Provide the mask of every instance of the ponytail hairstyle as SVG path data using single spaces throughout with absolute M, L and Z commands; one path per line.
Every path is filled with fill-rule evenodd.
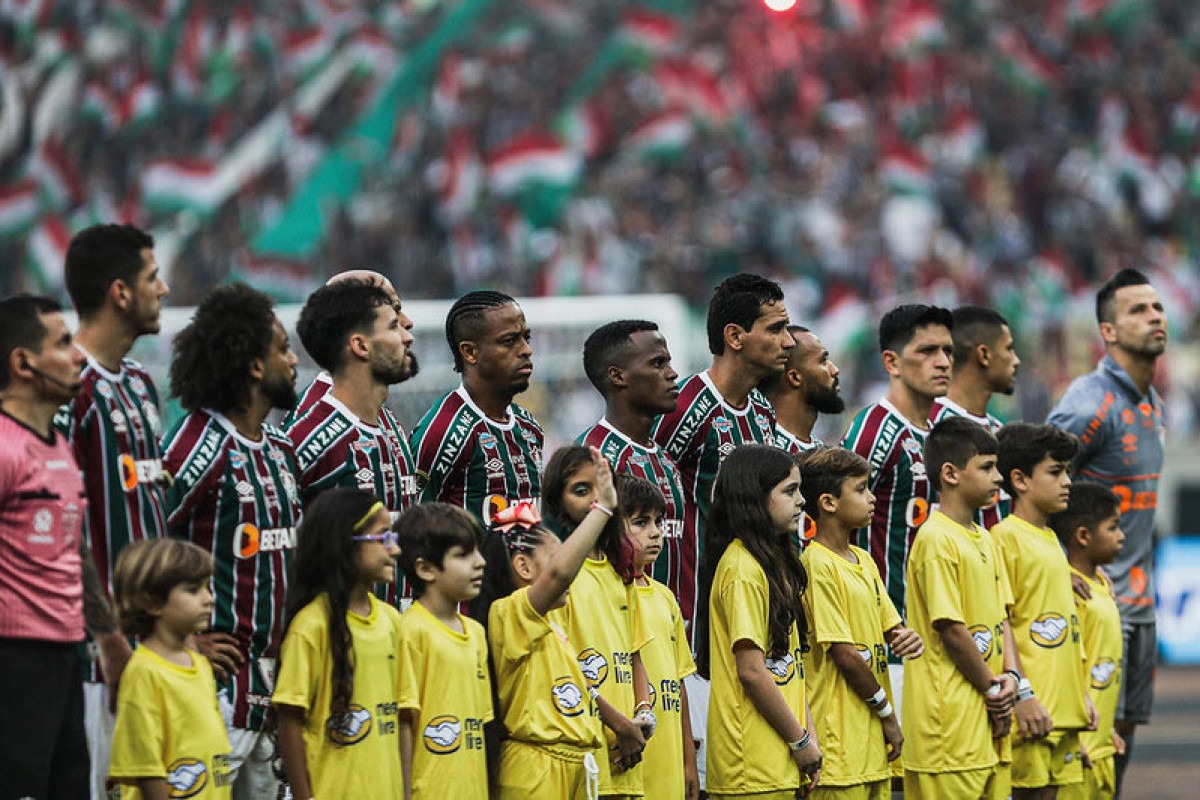
M 696 653 L 699 673 L 709 678 L 711 668 L 709 618 L 709 598 L 718 563 L 732 541 L 739 538 L 762 569 L 768 584 L 769 614 L 768 618 L 769 658 L 778 658 L 788 653 L 790 626 L 797 625 L 802 648 L 806 649 L 807 627 L 800 598 L 807 585 L 807 576 L 798 554 L 787 536 L 778 532 L 767 511 L 769 495 L 776 486 L 788 477 L 797 461 L 782 449 L 756 444 L 738 446 L 721 465 L 714 486 L 713 497 L 706 519 L 696 612 Z
M 486 561 L 480 593 L 468 605 L 468 614 L 486 628 L 491 605 L 496 601 L 511 595 L 517 587 L 511 561 L 519 552 L 530 556 L 543 541 L 558 538 L 542 522 L 540 515 L 531 502 L 522 501 L 493 514 L 491 525 L 484 537 L 480 550 Z
M 330 703 L 330 723 L 337 725 L 348 711 L 353 691 L 355 670 L 352 635 L 346 620 L 351 592 L 360 579 L 355 557 L 357 544 L 352 538 L 382 506 L 372 493 L 356 489 L 332 488 L 318 495 L 307 507 L 298 531 L 298 544 L 292 563 L 286 599 L 284 636 L 299 611 L 322 595 L 327 597 L 333 688 Z

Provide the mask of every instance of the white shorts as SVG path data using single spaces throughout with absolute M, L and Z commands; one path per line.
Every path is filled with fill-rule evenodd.
M 888 663 L 888 669 L 889 679 L 891 686 L 891 694 L 892 704 L 897 718 L 897 722 L 903 725 L 902 718 L 903 693 L 904 689 L 904 664 L 894 664 Z
M 273 738 L 267 732 L 228 727 L 227 731 L 230 743 L 230 775 L 233 779 L 232 796 L 234 800 L 259 800 L 275 798 L 278 793 L 280 780 L 275 775 L 272 762 L 275 750 Z
M 109 693 L 105 683 L 84 681 L 83 685 L 84 705 L 84 725 L 90 764 L 90 800 L 120 800 L 120 784 L 108 784 L 108 777 L 115 721 L 115 715 L 109 711 L 108 702 Z
M 710 681 L 700 677 L 696 672 L 684 678 L 684 684 L 687 694 L 691 726 L 693 739 L 698 742 L 696 753 L 696 761 L 700 788 L 702 792 L 706 787 L 706 739 L 708 712 L 710 693 Z

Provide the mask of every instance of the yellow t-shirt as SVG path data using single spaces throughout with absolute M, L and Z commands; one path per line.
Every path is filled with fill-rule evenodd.
M 230 744 L 218 705 L 214 678 L 209 660 L 189 649 L 193 665 L 187 668 L 172 664 L 143 645 L 135 650 L 122 676 L 111 754 L 110 773 L 113 780 L 122 783 L 121 798 L 139 800 L 143 796 L 135 781 L 141 778 L 165 778 L 172 790 L 172 796 L 213 800 L 232 797 L 229 767 Z
M 1008 616 L 1024 671 L 1040 701 L 1050 714 L 1056 730 L 1078 730 L 1088 726 L 1083 669 L 1085 656 L 1068 563 L 1056 535 L 1048 528 L 1039 528 L 1014 515 L 1009 515 L 990 530 L 1000 552 L 1014 598 Z
M 493 717 L 486 634 L 477 621 L 458 615 L 465 632 L 453 630 L 434 617 L 418 599 L 402 616 L 400 648 L 401 691 L 398 703 L 400 709 L 415 709 L 417 721 L 411 780 L 414 796 L 454 797 L 463 800 L 487 800 L 487 764 L 483 727 Z
M 329 716 L 332 691 L 332 655 L 329 641 L 328 600 L 324 594 L 301 609 L 292 622 L 282 646 L 280 665 L 272 702 L 305 710 L 304 739 L 309 776 L 314 797 L 396 797 L 403 787 L 399 748 L 397 703 L 400 692 L 400 662 L 401 620 L 398 610 L 369 596 L 371 608 L 367 617 L 348 612 L 347 620 L 352 637 L 355 668 L 350 709 L 336 724 Z
M 902 622 L 867 551 L 851 546 L 858 563 L 854 565 L 814 539 L 809 543 L 801 558 L 808 575 L 808 587 L 803 597 L 811 647 L 804 657 L 812 713 L 824 760 L 821 778 L 822 786 L 850 786 L 888 778 L 891 773 L 881 721 L 852 688 L 828 654 L 832 644 L 853 644 L 881 686 L 891 695 L 885 632 Z
M 643 778 L 645 797 L 650 798 L 678 798 L 683 796 L 684 787 L 681 690 L 684 678 L 696 671 L 678 602 L 671 591 L 664 584 L 651 579 L 648 585 L 638 587 L 641 614 L 648 634 L 653 637 L 640 651 L 652 691 L 650 697 L 657 720 L 657 731 L 648 742 L 643 754 Z
M 766 575 L 740 539 L 733 539 L 718 563 L 709 600 L 709 636 L 711 675 L 711 690 L 707 730 L 707 792 L 717 794 L 739 794 L 798 789 L 801 776 L 786 742 L 758 712 L 738 679 L 733 647 L 736 642 L 747 640 L 767 654 L 769 650 L 769 590 Z M 789 635 L 788 652 L 780 658 L 766 658 L 766 665 L 786 703 L 802 725 L 806 723 L 804 668 L 798 630 L 794 624 Z
M 557 620 L 537 613 L 528 600 L 528 586 L 492 603 L 489 614 L 488 638 L 496 676 L 501 717 L 510 737 L 526 744 L 559 744 L 588 749 L 598 749 L 602 744 L 601 725 L 574 649 Z
M 1087 655 L 1085 678 L 1088 693 L 1092 699 L 1098 715 L 1098 725 L 1095 731 L 1080 731 L 1081 742 L 1094 761 L 1115 754 L 1111 736 L 1120 692 L 1123 654 L 1123 638 L 1120 616 L 1111 581 L 1100 572 L 1095 580 L 1071 568 L 1091 587 L 1091 597 L 1089 601 L 1075 596 L 1074 601 L 1078 610 L 1085 651 Z
M 567 637 L 575 647 L 579 663 L 588 684 L 619 712 L 631 717 L 636 703 L 633 681 L 632 656 L 643 648 L 647 638 L 638 607 L 638 594 L 634 585 L 625 583 L 605 558 L 597 559 L 587 558 L 571 587 L 562 616 Z M 600 794 L 643 795 L 641 764 L 621 773 L 612 773 L 610 757 L 597 758 L 600 770 Z M 616 734 L 603 728 L 609 750 L 616 745 Z
M 993 674 L 1003 673 L 1003 621 L 1011 596 L 999 554 L 989 533 L 975 524 L 966 529 L 938 510 L 918 530 L 909 554 L 907 569 L 907 621 L 922 638 L 925 646 L 923 655 L 906 661 L 903 704 L 905 741 L 902 758 L 906 770 L 936 773 L 990 768 L 999 762 L 983 696 L 956 669 L 932 623 L 937 620 L 961 621 L 967 628 Z

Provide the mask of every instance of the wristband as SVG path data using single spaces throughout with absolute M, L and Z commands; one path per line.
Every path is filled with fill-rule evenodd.
M 811 735 L 808 730 L 804 730 L 803 734 L 799 740 L 793 742 L 789 742 L 788 746 L 791 751 L 796 752 L 804 750 L 811 743 Z
M 887 701 L 886 691 L 882 687 L 870 698 L 866 699 L 867 705 L 874 710 L 877 710 L 883 706 Z
M 883 707 L 879 708 L 876 712 L 878 716 L 881 720 L 887 719 L 893 715 L 894 711 L 892 704 L 888 701 Z
M 597 501 L 593 501 L 590 505 L 591 509 L 600 511 L 606 515 L 611 518 L 613 516 L 614 512 Z
M 1030 681 L 1026 678 L 1021 678 L 1018 683 L 1017 696 L 1017 700 L 1018 702 L 1034 698 L 1036 696 Z
M 644 700 L 637 703 L 634 710 L 635 717 L 640 711 L 652 711 L 653 706 L 651 702 L 647 700 Z
M 1019 685 L 1023 678 L 1017 670 L 1013 669 L 1010 669 L 1005 671 L 1003 674 L 1011 675 L 1015 682 Z

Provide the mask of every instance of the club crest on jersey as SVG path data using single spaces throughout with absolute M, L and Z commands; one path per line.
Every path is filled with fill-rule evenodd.
M 286 469 L 286 460 L 283 452 L 276 449 L 272 449 L 269 456 L 278 466 L 281 469 Z
M 567 675 L 554 680 L 551 689 L 552 700 L 556 709 L 564 716 L 571 717 L 582 715 L 584 708 L 584 696 L 579 686 Z
M 781 686 L 789 683 L 795 675 L 796 667 L 795 659 L 790 652 L 779 658 L 766 658 L 765 665 L 767 669 L 772 675 L 776 684 Z
M 461 744 L 462 724 L 458 718 L 452 715 L 441 715 L 430 720 L 423 732 L 424 745 L 429 752 L 439 755 L 449 754 L 458 750 Z
M 349 746 L 361 742 L 370 732 L 372 725 L 371 713 L 365 708 L 356 704 L 352 704 L 346 713 L 337 718 L 331 718 L 326 724 L 326 735 L 331 742 L 339 746 Z
M 129 382 L 132 389 L 139 394 L 144 394 L 148 391 L 145 383 L 139 376 L 132 376 Z
M 170 789 L 170 798 L 188 798 L 196 796 L 206 788 L 209 782 L 209 774 L 204 762 L 195 758 L 181 758 L 168 765 L 166 781 Z
M 970 627 L 968 630 L 981 656 L 986 659 L 991 655 L 994 642 L 994 638 L 992 630 L 987 625 L 976 625 Z
M 491 433 L 486 432 L 480 434 L 478 439 L 480 446 L 485 449 L 492 450 L 497 448 L 498 442 L 497 438 Z
M 1061 645 L 1066 639 L 1069 623 L 1062 615 L 1055 612 L 1048 612 L 1040 615 L 1030 623 L 1029 634 L 1032 641 L 1039 646 L 1046 648 L 1055 648 Z
M 1095 689 L 1105 689 L 1112 685 L 1119 666 L 1112 659 L 1105 659 L 1100 661 L 1091 668 L 1090 675 L 1091 687 Z
M 766 439 L 769 441 L 773 439 L 772 427 L 769 419 L 764 415 L 756 412 L 755 419 L 756 423 Z
M 578 660 L 581 670 L 589 685 L 593 688 L 597 688 L 603 684 L 609 675 L 609 665 L 607 660 L 600 652 L 593 648 L 588 648 L 579 653 Z
M 95 391 L 105 399 L 111 401 L 114 397 L 114 392 L 111 386 L 104 382 L 97 382 L 95 385 Z

